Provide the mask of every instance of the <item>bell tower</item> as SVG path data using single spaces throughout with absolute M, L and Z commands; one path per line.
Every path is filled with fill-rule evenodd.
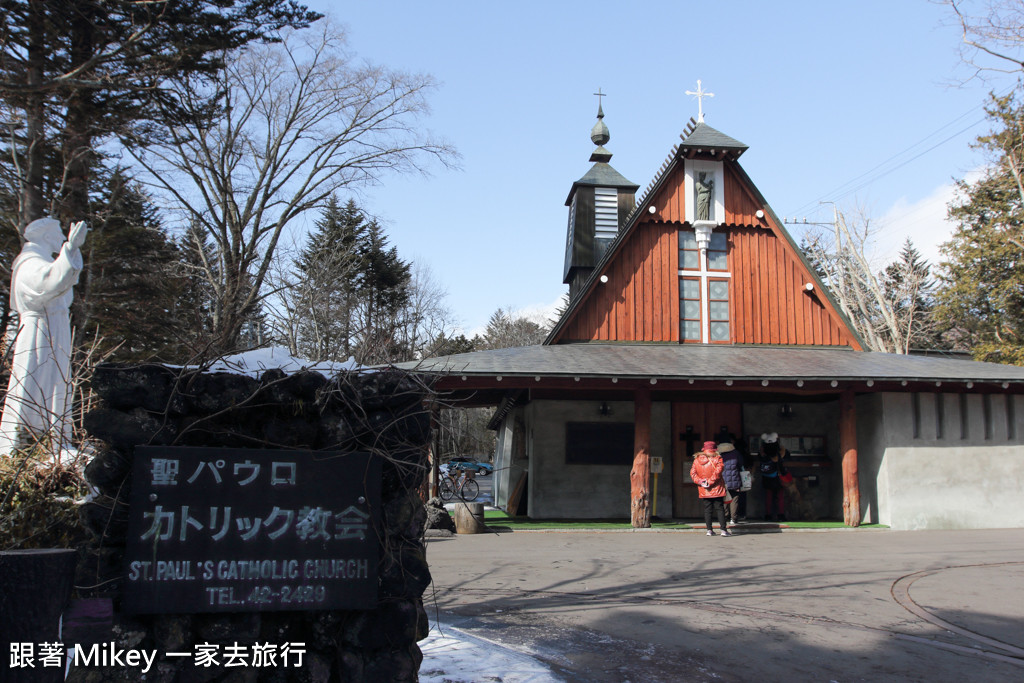
M 573 184 L 566 201 L 569 211 L 563 282 L 570 285 L 570 301 L 576 296 L 607 249 L 618 234 L 618 229 L 635 206 L 635 194 L 639 186 L 627 180 L 608 164 L 612 155 L 604 146 L 610 139 L 600 98 L 597 119 L 591 131 L 591 140 L 597 147 L 589 158 L 594 164 L 588 172 Z M 598 90 L 597 97 L 606 96 Z

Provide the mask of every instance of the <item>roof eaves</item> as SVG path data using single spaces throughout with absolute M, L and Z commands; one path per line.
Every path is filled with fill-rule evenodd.
M 685 136 L 680 148 L 685 149 L 713 149 L 730 150 L 735 152 L 735 157 L 739 156 L 749 148 L 749 146 L 709 126 L 701 121 Z

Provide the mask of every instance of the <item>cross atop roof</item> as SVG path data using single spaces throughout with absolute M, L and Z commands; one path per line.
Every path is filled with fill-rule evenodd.
M 702 101 L 704 97 L 714 97 L 714 94 L 703 90 L 702 86 L 702 82 L 699 78 L 697 81 L 697 91 L 685 91 L 685 94 L 695 96 L 698 100 L 698 122 L 703 122 L 704 118 L 702 106 Z
M 599 98 L 599 109 L 598 118 L 603 118 L 602 98 L 607 95 L 602 92 L 599 86 L 598 92 L 592 94 Z

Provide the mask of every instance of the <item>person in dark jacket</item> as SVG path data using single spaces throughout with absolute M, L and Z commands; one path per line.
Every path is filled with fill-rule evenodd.
M 718 451 L 722 458 L 723 464 L 723 471 L 722 475 L 731 500 L 725 504 L 725 510 L 728 526 L 736 526 L 738 519 L 738 511 L 740 496 L 740 489 L 742 484 L 740 476 L 741 455 L 731 442 L 723 442 L 718 445 Z
M 784 462 L 787 452 L 779 442 L 778 433 L 761 434 L 760 463 L 761 482 L 765 498 L 765 519 L 777 522 L 786 520 L 784 507 L 785 503 L 784 488 L 781 478 L 786 472 Z

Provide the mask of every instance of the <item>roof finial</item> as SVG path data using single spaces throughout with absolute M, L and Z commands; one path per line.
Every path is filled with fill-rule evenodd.
M 591 161 L 599 161 L 607 163 L 610 159 L 612 155 L 602 146 L 610 140 L 610 133 L 608 128 L 603 121 L 604 115 L 600 97 L 608 96 L 599 89 L 598 92 L 593 94 L 599 97 L 599 107 L 597 117 L 598 121 L 593 127 L 591 131 L 591 140 L 598 147 L 592 154 Z
M 685 91 L 685 94 L 695 96 L 698 100 L 698 123 L 704 123 L 704 116 L 702 106 L 702 99 L 705 97 L 714 97 L 714 94 L 703 90 L 702 87 L 702 82 L 699 78 L 697 81 L 697 91 Z
M 597 118 L 602 119 L 604 116 L 602 105 L 602 98 L 607 95 L 601 92 L 601 88 L 599 86 L 598 92 L 593 94 L 599 98 L 599 107 L 598 111 Z

